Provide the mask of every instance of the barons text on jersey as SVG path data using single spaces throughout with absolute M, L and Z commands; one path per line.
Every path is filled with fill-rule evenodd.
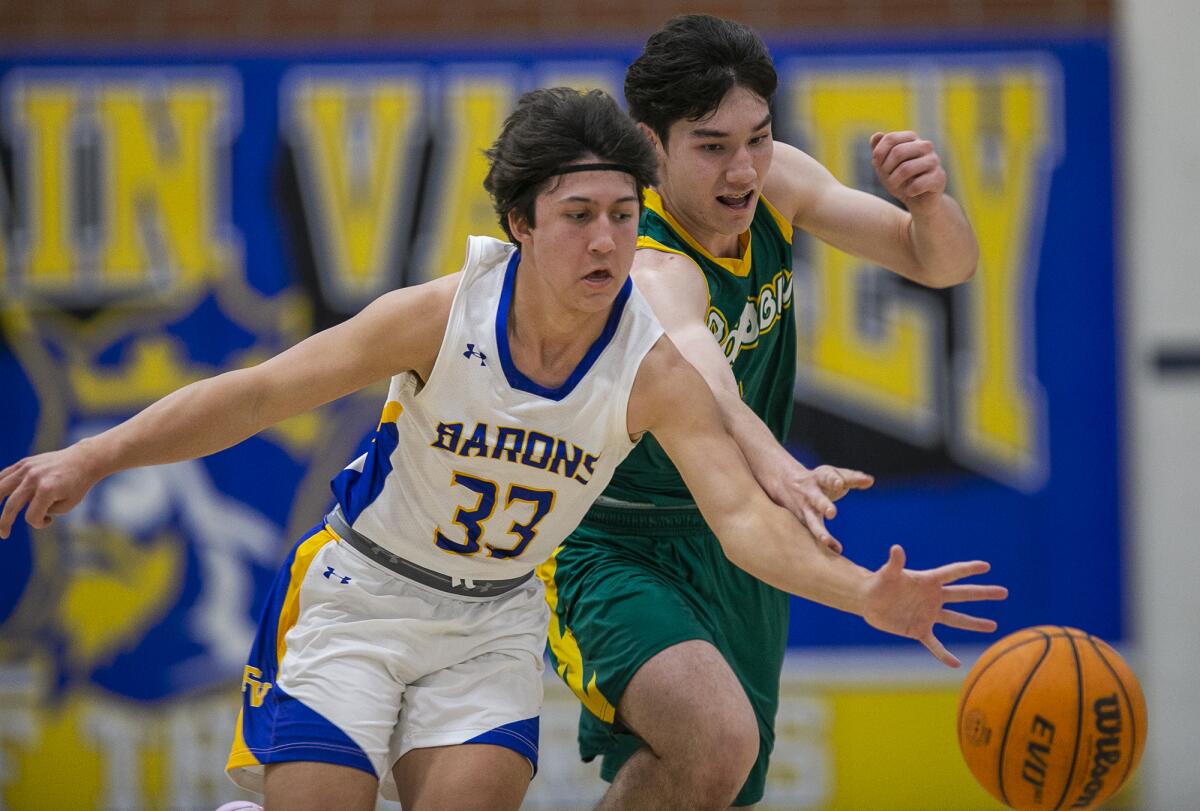
M 478 423 L 468 432 L 464 430 L 464 424 L 460 422 L 451 423 L 439 422 L 436 427 L 437 434 L 431 446 L 460 456 L 499 459 L 558 474 L 585 485 L 589 482 L 599 455 L 589 452 L 566 440 L 533 430 L 518 427 L 498 426 L 492 431 L 487 423 Z

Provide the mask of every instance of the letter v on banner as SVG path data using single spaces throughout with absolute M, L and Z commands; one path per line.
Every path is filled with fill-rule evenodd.
M 425 77 L 420 68 L 356 66 L 297 68 L 286 77 L 282 90 L 284 136 L 292 147 L 322 295 L 333 308 L 351 313 L 402 282 L 405 240 L 421 171 L 426 126 Z

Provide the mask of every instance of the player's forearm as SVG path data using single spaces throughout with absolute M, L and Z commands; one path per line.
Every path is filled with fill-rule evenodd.
M 861 616 L 865 609 L 865 592 L 871 572 L 824 547 L 804 527 L 782 508 L 766 504 L 757 504 L 749 509 L 736 510 L 714 529 L 730 562 L 768 585 L 812 601 Z
M 949 195 L 941 194 L 924 203 L 920 197 L 910 201 L 908 206 L 911 217 L 908 229 L 908 236 L 917 265 L 913 280 L 930 287 L 947 287 L 967 281 L 974 274 L 979 258 L 979 248 L 973 231 L 960 206 Z
M 251 370 L 238 370 L 190 384 L 157 401 L 128 420 L 107 431 L 77 443 L 81 461 L 98 479 L 122 470 L 140 466 L 170 463 L 207 455 L 229 447 L 251 436 L 274 422 L 270 415 L 265 415 L 261 396 L 252 383 Z
M 766 487 L 784 471 L 800 464 L 782 445 L 763 421 L 736 393 L 726 390 L 714 391 L 724 426 L 742 451 L 756 480 Z

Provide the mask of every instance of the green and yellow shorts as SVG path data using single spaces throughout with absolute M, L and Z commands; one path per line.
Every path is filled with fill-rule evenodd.
M 734 804 L 747 805 L 761 801 L 772 747 L 782 662 L 786 647 L 789 612 L 789 595 L 755 579 L 729 563 L 716 539 L 694 507 L 624 508 L 596 506 L 538 573 L 545 584 L 550 610 L 549 651 L 555 669 L 584 705 L 579 726 L 580 753 L 585 762 L 602 756 L 602 776 L 608 781 L 643 743 L 616 719 L 616 708 L 627 685 L 641 666 L 664 649 L 688 640 L 703 639 L 718 649 L 740 681 L 756 713 L 761 739 L 759 758 Z

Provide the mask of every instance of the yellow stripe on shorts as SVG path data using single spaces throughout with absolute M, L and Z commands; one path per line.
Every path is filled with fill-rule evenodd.
M 297 548 L 289 574 L 289 585 L 279 615 L 277 629 L 277 637 L 276 682 L 280 678 L 286 647 L 285 637 L 287 633 L 295 624 L 298 618 L 299 606 L 299 591 L 308 569 L 316 555 L 325 544 L 338 540 L 328 526 L 311 536 Z
M 232 746 L 225 768 L 227 772 L 240 768 L 247 768 L 262 765 L 255 755 L 251 752 L 244 739 L 243 728 L 243 715 L 244 709 L 239 709 Z
M 545 596 L 550 609 L 549 643 L 558 663 L 557 673 L 590 712 L 606 723 L 612 723 L 615 717 L 615 707 L 597 687 L 597 675 L 594 671 L 589 683 L 584 687 L 584 667 L 580 648 L 570 629 L 562 626 L 557 613 L 557 589 L 554 579 L 557 566 L 556 555 L 562 550 L 560 545 L 549 559 L 537 568 L 537 575 L 545 585 Z

